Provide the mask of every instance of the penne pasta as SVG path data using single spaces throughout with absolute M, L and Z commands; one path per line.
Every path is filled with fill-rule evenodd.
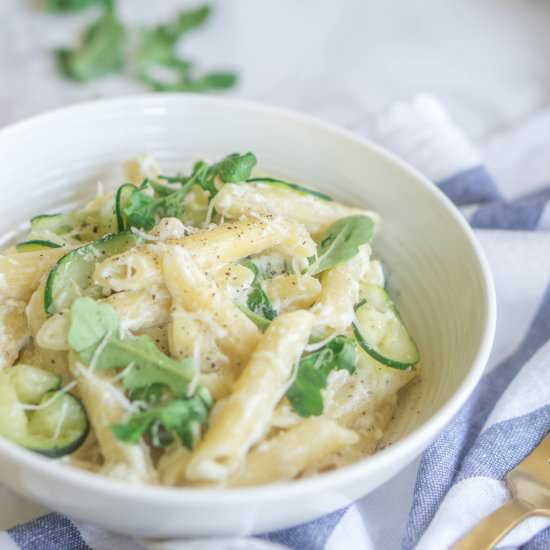
M 0 255 L 0 295 L 3 299 L 7 297 L 21 300 L 28 301 L 33 293 L 39 285 L 41 279 L 63 255 L 67 252 L 67 248 L 52 248 L 38 251 Z
M 272 322 L 250 360 L 237 381 L 220 414 L 213 418 L 207 433 L 192 455 L 187 468 L 187 477 L 191 480 L 201 480 L 222 481 L 239 466 L 251 447 L 261 439 L 269 427 L 269 421 L 277 404 L 283 396 L 291 381 L 293 370 L 308 340 L 313 322 L 312 315 L 304 311 L 298 311 L 280 316 Z
M 238 487 L 293 480 L 308 468 L 313 467 L 328 456 L 359 441 L 357 434 L 351 430 L 341 427 L 335 422 L 329 419 L 312 417 L 287 430 L 282 431 L 274 437 L 260 444 L 250 452 L 239 471 L 229 479 L 228 485 Z
M 130 403 L 121 391 L 109 379 L 107 374 L 95 371 L 74 361 L 70 367 L 78 386 L 91 423 L 100 446 L 104 464 L 101 470 L 104 475 L 132 483 L 152 483 L 156 481 L 156 473 L 151 460 L 149 450 L 143 442 L 138 445 L 128 445 L 117 440 L 110 427 L 113 424 L 123 422 L 131 409 Z
M 311 234 L 318 235 L 322 233 L 338 220 L 345 217 L 361 214 L 367 215 L 376 222 L 380 218 L 376 213 L 345 206 L 337 202 L 323 200 L 311 195 L 262 184 L 257 185 L 225 184 L 214 199 L 215 209 L 227 218 L 238 218 L 244 215 L 248 215 L 252 212 L 259 216 L 276 215 L 281 215 L 288 219 L 304 225 Z
M 192 487 L 244 487 L 295 480 L 343 466 L 376 451 L 397 407 L 399 392 L 417 376 L 419 352 L 385 286 L 386 277 L 379 260 L 370 258 L 376 213 L 342 204 L 321 193 L 290 182 L 252 176 L 255 155 L 234 153 L 215 163 L 197 162 L 190 173 L 166 176 L 152 157 L 142 156 L 126 164 L 126 181 L 109 193 L 98 183 L 95 198 L 80 208 L 66 213 L 35 215 L 26 239 L 0 254 L 0 420 L 0 434 L 28 449 L 88 471 L 129 483 Z
M 169 295 L 165 289 L 152 287 L 148 290 L 131 291 L 114 294 L 99 301 L 111 306 L 117 314 L 124 329 L 138 332 L 142 330 L 166 324 L 169 318 L 171 300 Z M 63 311 L 48 318 L 43 324 L 36 335 L 37 344 L 47 350 L 66 351 L 70 349 L 67 340 L 67 335 L 70 319 L 68 311 Z
M 245 316 L 213 281 L 209 280 L 188 251 L 180 247 L 172 246 L 167 249 L 163 259 L 163 269 L 167 287 L 172 297 L 174 304 L 184 310 L 200 314 L 207 324 L 216 343 L 221 350 L 237 368 L 243 367 L 261 337 L 257 326 Z
M 304 265 L 308 258 L 315 253 L 315 243 L 304 228 L 296 224 L 287 222 L 281 218 L 265 220 L 247 219 L 221 225 L 209 230 L 200 231 L 178 239 L 171 239 L 162 243 L 148 244 L 112 257 L 98 264 L 94 276 L 94 283 L 115 291 L 134 290 L 162 284 L 163 276 L 160 266 L 160 261 L 168 246 L 180 245 L 193 254 L 194 260 L 206 270 L 220 271 L 227 262 L 234 262 L 251 255 L 273 248 L 290 255 L 294 255 L 300 265 Z
M 358 254 L 347 262 L 330 269 L 321 275 L 321 291 L 317 301 L 312 310 L 316 317 L 316 332 L 321 334 L 343 332 L 349 327 L 354 319 L 354 306 L 358 303 L 359 293 L 359 283 L 369 266 L 370 249 L 367 245 L 362 248 Z
M 268 279 L 264 282 L 263 287 L 276 309 L 282 312 L 293 311 L 297 309 L 308 309 L 318 299 L 322 289 L 321 283 L 316 278 L 306 275 L 291 274 L 293 275 L 283 275 Z
M 27 323 L 27 319 L 25 313 L 25 303 L 14 299 L 4 299 L 0 307 L 0 369 L 10 366 L 14 364 L 22 348 L 29 340 L 31 335 Z

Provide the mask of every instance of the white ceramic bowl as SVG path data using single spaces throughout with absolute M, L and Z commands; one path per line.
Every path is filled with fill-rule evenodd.
M 0 132 L 1 202 L 0 234 L 11 235 L 30 217 L 80 200 L 85 183 L 115 175 L 122 161 L 143 152 L 153 153 L 169 171 L 202 157 L 216 159 L 234 151 L 254 151 L 262 168 L 287 179 L 311 184 L 346 203 L 371 207 L 382 214 L 383 230 L 373 246 L 389 267 L 390 286 L 404 317 L 418 343 L 422 356 L 422 382 L 403 392 L 397 416 L 386 436 L 390 445 L 374 455 L 338 471 L 295 482 L 242 490 L 198 490 L 127 485 L 74 469 L 28 452 L 1 439 L 0 444 L 0 483 L 51 508 L 123 533 L 152 537 L 243 534 L 263 532 L 288 527 L 332 511 L 377 488 L 404 467 L 428 445 L 469 396 L 480 377 L 492 345 L 495 325 L 495 300 L 491 276 L 480 248 L 463 218 L 435 186 L 391 154 L 357 136 L 299 114 L 260 105 L 198 96 L 150 95 L 78 105 L 22 122 Z

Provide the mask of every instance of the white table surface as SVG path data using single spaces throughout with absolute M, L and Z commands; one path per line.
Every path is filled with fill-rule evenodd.
M 434 94 L 445 104 L 456 122 L 476 141 L 482 145 L 494 135 L 523 123 L 529 116 L 550 103 L 550 35 L 548 29 L 550 2 L 539 0 L 426 0 L 414 2 L 407 0 L 234 0 L 216 3 L 216 13 L 208 27 L 189 37 L 183 48 L 205 68 L 233 68 L 241 72 L 241 85 L 231 95 L 282 105 L 313 114 L 351 128 L 360 128 L 363 120 L 390 103 L 425 91 Z M 141 86 L 116 76 L 83 86 L 65 81 L 56 74 L 49 49 L 71 43 L 76 32 L 93 13 L 78 16 L 52 17 L 35 10 L 33 0 L 0 0 L 0 126 L 45 110 L 86 99 L 140 92 Z M 374 548 L 398 549 L 412 493 L 415 464 L 362 501 L 361 508 Z M 179 7 L 193 4 L 182 1 L 118 0 L 125 20 L 145 23 L 171 15 Z M 0 530 L 43 513 L 41 508 L 0 489 Z

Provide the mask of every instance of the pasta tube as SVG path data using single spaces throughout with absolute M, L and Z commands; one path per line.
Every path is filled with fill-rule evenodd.
M 152 327 L 168 323 L 171 301 L 166 289 L 153 287 L 146 290 L 131 291 L 114 294 L 100 301 L 113 307 L 120 321 L 121 327 L 135 332 Z M 48 318 L 41 327 L 36 336 L 36 341 L 41 348 L 52 350 L 69 350 L 69 345 L 67 341 L 67 336 L 70 320 L 70 315 L 68 311 L 63 311 Z
M 217 345 L 226 356 L 238 367 L 244 365 L 260 339 L 260 333 L 255 324 L 251 321 L 235 306 L 231 300 L 213 281 L 209 280 L 188 251 L 182 247 L 173 246 L 168 248 L 163 259 L 163 268 L 166 284 L 176 306 L 184 310 L 199 314 L 211 331 Z
M 243 215 L 249 215 L 253 212 L 260 216 L 273 215 L 280 215 L 306 226 L 309 232 L 318 236 L 339 219 L 350 216 L 362 214 L 370 216 L 374 222 L 378 221 L 379 217 L 376 213 L 345 206 L 335 201 L 323 200 L 311 195 L 299 193 L 292 190 L 265 185 L 225 184 L 213 200 L 216 210 L 228 218 L 238 218 Z
M 263 287 L 277 310 L 282 312 L 293 311 L 297 309 L 308 309 L 318 298 L 322 288 L 318 279 L 307 275 L 291 274 L 293 275 L 283 275 L 268 279 L 263 282 Z
M 286 254 L 296 257 L 299 263 L 304 264 L 315 252 L 315 244 L 303 226 L 279 218 L 260 220 L 250 218 L 220 225 L 212 229 L 197 232 L 179 239 L 171 239 L 163 243 L 148 244 L 109 258 L 98 264 L 94 274 L 94 283 L 116 291 L 145 288 L 152 284 L 161 285 L 163 281 L 163 276 L 160 268 L 159 261 L 169 245 L 179 245 L 191 252 L 196 262 L 205 269 L 219 269 L 219 265 L 237 261 L 247 256 L 259 253 L 267 249 L 274 248 Z
M 354 320 L 354 306 L 358 303 L 359 291 L 359 283 L 369 266 L 370 246 L 364 245 L 356 256 L 345 263 L 328 270 L 321 275 L 321 282 L 322 288 L 317 303 L 313 306 L 312 311 L 316 316 L 316 330 L 321 333 L 332 332 L 344 332 Z
M 304 310 L 280 315 L 270 325 L 253 355 L 235 385 L 222 410 L 212 418 L 210 427 L 192 455 L 187 470 L 187 477 L 191 480 L 202 480 L 221 481 L 239 466 L 251 447 L 262 438 L 269 427 L 271 417 L 277 404 L 283 396 L 292 378 L 292 372 L 301 355 L 309 337 L 314 317 Z
M 356 433 L 351 430 L 341 427 L 334 421 L 320 417 L 311 417 L 295 426 L 280 433 L 268 441 L 261 443 L 250 452 L 238 473 L 229 480 L 229 486 L 247 486 L 294 479 L 307 468 L 316 464 L 333 453 L 343 448 L 357 443 L 359 439 Z
M 77 382 L 89 419 L 101 448 L 105 463 L 102 469 L 102 473 L 111 477 L 134 483 L 152 483 L 156 481 L 156 472 L 152 464 L 148 447 L 142 442 L 136 445 L 129 445 L 119 441 L 114 435 L 111 429 L 111 425 L 125 421 L 130 407 L 130 403 L 123 393 L 110 382 L 107 374 L 99 371 L 95 371 L 75 361 L 70 368 Z
M 21 349 L 29 339 L 31 335 L 27 325 L 27 319 L 25 313 L 25 303 L 17 300 L 9 299 L 4 299 L 0 307 L 0 369 L 10 366 L 15 362 Z
M 0 255 L 0 297 L 9 297 L 21 300 L 28 301 L 34 291 L 38 286 L 42 277 L 51 269 L 58 259 L 67 253 L 67 248 L 52 248 L 44 250 L 11 254 Z

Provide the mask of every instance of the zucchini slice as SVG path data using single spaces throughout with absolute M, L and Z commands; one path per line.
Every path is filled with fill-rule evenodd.
M 0 435 L 28 449 L 52 458 L 57 458 L 73 452 L 83 443 L 89 431 L 89 421 L 82 403 L 73 395 L 56 389 L 43 391 L 47 387 L 59 387 L 60 379 L 56 375 L 35 367 L 19 365 L 0 372 Z M 22 403 L 36 405 L 33 410 L 25 410 Z
M 265 177 L 263 178 L 250 178 L 246 180 L 246 183 L 259 184 L 264 184 L 289 190 L 305 195 L 310 195 L 325 201 L 333 201 L 332 197 L 316 190 L 309 189 L 294 183 L 272 178 Z
M 141 239 L 129 231 L 116 234 L 111 234 L 71 251 L 58 260 L 49 273 L 46 283 L 44 297 L 44 307 L 47 314 L 52 315 L 70 306 L 75 299 L 84 294 L 92 285 L 92 278 L 96 263 L 108 257 L 125 251 L 140 243 Z
M 15 390 L 18 400 L 25 404 L 38 404 L 43 396 L 46 392 L 59 389 L 61 385 L 62 381 L 60 376 L 49 371 L 29 365 L 20 364 L 9 368 L 6 371 L 9 381 Z
M 59 248 L 63 245 L 47 240 L 34 239 L 21 242 L 16 245 L 16 252 L 28 252 L 46 249 L 51 248 Z
M 42 407 L 28 414 L 27 434 L 20 443 L 30 450 L 51 458 L 57 458 L 72 453 L 84 442 L 89 431 L 89 423 L 87 415 L 83 406 L 79 399 L 69 393 L 60 394 L 55 391 L 48 391 L 42 398 L 41 403 Z
M 20 445 L 27 433 L 27 416 L 21 405 L 14 387 L 11 383 L 7 374 L 7 369 L 3 369 L 0 373 L 0 435 Z
M 355 308 L 356 317 L 353 326 L 353 331 L 358 344 L 374 359 L 387 366 L 399 369 L 407 369 L 417 363 L 420 358 L 418 348 L 403 323 L 397 308 L 385 290 L 381 286 L 370 284 L 363 284 L 361 288 L 361 294 L 363 298 Z
M 34 233 L 40 233 L 45 231 L 54 233 L 60 235 L 67 233 L 73 229 L 73 227 L 67 215 L 63 214 L 46 214 L 33 217 L 30 221 L 31 227 L 31 231 Z
M 120 232 L 129 229 L 127 222 L 127 218 L 124 213 L 124 209 L 131 195 L 138 189 L 134 184 L 126 183 L 119 187 L 115 196 L 115 211 L 117 226 L 117 231 Z

